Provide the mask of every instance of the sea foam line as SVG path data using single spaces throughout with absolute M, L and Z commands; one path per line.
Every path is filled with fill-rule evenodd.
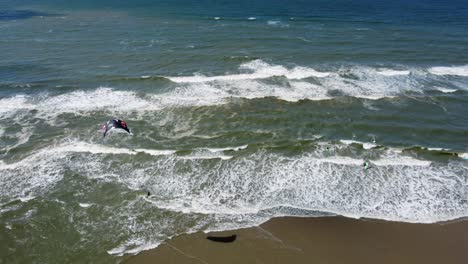
M 357 66 L 338 69 L 336 73 L 326 72 L 319 72 L 307 67 L 298 67 L 288 68 L 284 66 L 269 64 L 260 60 L 256 60 L 239 65 L 240 74 L 236 74 L 216 76 L 199 76 L 169 77 L 172 81 L 180 83 L 174 89 L 160 94 L 147 94 L 142 96 L 133 91 L 124 91 L 106 87 L 100 87 L 94 90 L 78 90 L 50 97 L 46 94 L 39 96 L 19 95 L 0 99 L 0 118 L 13 118 L 17 116 L 17 111 L 38 110 L 27 114 L 41 118 L 52 119 L 63 113 L 71 113 L 79 115 L 85 115 L 95 111 L 109 111 L 121 113 L 132 112 L 145 112 L 158 111 L 169 108 L 176 107 L 207 106 L 231 103 L 233 98 L 241 98 L 250 99 L 272 97 L 287 101 L 295 102 L 301 100 L 325 100 L 340 96 L 349 96 L 374 100 L 385 98 L 391 98 L 404 94 L 408 91 L 421 92 L 428 89 L 421 81 L 432 77 L 422 70 L 396 70 Z M 280 82 L 267 83 L 261 79 L 274 76 L 285 76 L 289 79 L 286 86 Z M 436 67 L 432 68 L 432 72 L 459 72 L 468 67 L 466 66 L 461 69 L 441 70 Z M 303 79 L 310 77 L 316 77 L 321 79 L 312 82 Z M 452 92 L 453 90 L 439 89 L 443 92 Z M 338 92 L 336 96 L 330 94 L 333 90 Z M 447 85 L 457 85 L 455 82 Z M 350 74 L 356 78 L 349 78 Z
M 232 150 L 233 151 L 237 151 L 245 149 L 249 146 L 247 145 L 243 145 L 241 146 L 233 147 L 217 148 L 202 148 L 200 149 L 205 149 L 211 152 L 217 152 L 228 151 Z
M 163 156 L 157 159 L 145 159 L 138 168 L 132 167 L 130 173 L 119 168 L 109 168 L 102 157 L 83 155 L 74 159 L 64 157 L 63 153 L 68 145 L 74 151 L 91 148 L 97 153 L 112 153 L 116 148 L 98 145 L 93 147 L 93 143 L 65 142 L 57 146 L 59 151 L 44 149 L 40 155 L 26 158 L 18 170 L 1 172 L 10 180 L 15 180 L 14 185 L 2 185 L 5 177 L 0 178 L 1 195 L 15 195 L 32 184 L 48 191 L 52 183 L 58 181 L 64 173 L 61 168 L 74 171 L 84 176 L 103 175 L 133 189 L 149 188 L 156 199 L 137 198 L 145 205 L 129 203 L 123 208 L 111 208 L 121 213 L 111 224 L 120 227 L 119 232 L 129 231 L 130 237 L 123 244 L 112 246 L 108 253 L 117 255 L 138 253 L 175 234 L 170 230 L 180 230 L 180 221 L 172 221 L 174 218 L 151 219 L 149 228 L 147 219 L 139 222 L 134 216 L 155 207 L 187 213 L 180 217 L 189 217 L 196 213 L 196 229 L 235 228 L 255 225 L 271 217 L 298 214 L 283 208 L 299 208 L 305 211 L 331 213 L 357 218 L 363 217 L 398 221 L 427 223 L 448 220 L 468 215 L 468 207 L 463 201 L 466 192 L 465 177 L 468 169 L 458 166 L 465 161 L 456 161 L 445 166 L 417 163 L 414 158 L 382 155 L 374 161 L 375 165 L 366 170 L 361 167 L 364 158 L 338 156 L 322 157 L 322 150 L 291 156 L 284 156 L 262 150 L 245 156 L 241 155 L 226 162 L 214 160 L 210 162 L 196 159 L 181 162 L 176 155 Z M 188 166 L 183 170 L 174 170 L 178 161 Z M 396 162 L 397 157 L 405 160 Z M 95 222 L 96 225 L 110 224 Z M 4 192 L 11 187 L 13 191 Z M 50 177 L 50 182 L 43 182 Z
M 436 75 L 448 75 L 461 76 L 465 77 L 468 76 L 468 65 L 463 65 L 465 66 L 461 66 L 441 67 L 435 67 L 429 68 L 429 72 Z
M 340 140 L 341 143 L 348 145 L 353 144 L 357 144 L 362 145 L 364 149 L 371 149 L 377 147 L 378 145 L 374 143 L 363 142 L 352 140 Z
M 453 93 L 457 91 L 457 89 L 452 89 L 440 87 L 439 87 L 436 89 L 444 93 Z
M 118 148 L 105 146 L 96 144 L 92 144 L 84 142 L 76 142 L 72 143 L 67 143 L 45 151 L 54 152 L 88 152 L 94 154 L 124 154 L 135 155 L 141 153 L 152 155 L 152 156 L 169 155 L 176 153 L 176 150 L 166 150 L 144 149 L 136 149 Z
M 430 166 L 432 162 L 431 161 L 421 160 L 410 157 L 405 157 L 401 156 L 399 157 L 390 157 L 382 159 L 376 160 L 371 160 L 372 163 L 379 166 L 408 166 L 425 167 Z
M 328 72 L 320 72 L 311 68 L 303 67 L 295 67 L 291 69 L 278 65 L 271 65 L 260 60 L 256 60 L 243 64 L 238 68 L 241 70 L 246 70 L 251 72 L 249 73 L 215 76 L 205 76 L 201 75 L 195 76 L 173 77 L 165 77 L 174 82 L 181 83 L 195 83 L 202 82 L 223 81 L 227 81 L 248 80 L 269 78 L 275 76 L 285 76 L 290 79 L 302 79 L 310 77 L 326 77 L 331 74 Z
M 198 154 L 200 155 L 191 155 L 181 156 L 177 158 L 184 159 L 192 160 L 203 159 L 215 159 L 228 160 L 233 158 L 233 156 L 223 155 L 204 155 Z
M 463 178 L 456 175 L 464 168 L 451 166 L 447 167 L 431 166 L 430 162 L 409 157 L 382 157 L 374 161 L 370 169 L 361 168 L 363 159 L 337 156 L 318 158 L 313 155 L 306 154 L 295 157 L 282 157 L 275 154 L 256 153 L 249 156 L 235 159 L 214 170 L 206 170 L 201 163 L 194 163 L 193 177 L 180 177 L 167 171 L 154 188 L 154 193 L 158 193 L 157 198 L 148 200 L 157 207 L 186 213 L 223 214 L 241 218 L 254 219 L 261 211 L 284 206 L 312 211 L 329 212 L 358 218 L 362 217 L 411 222 L 433 222 L 449 220 L 468 213 L 467 205 L 459 204 L 456 196 L 444 196 L 441 202 L 436 199 L 438 191 L 450 187 L 457 193 L 464 191 Z M 458 208 L 458 213 L 448 208 L 439 208 L 438 203 L 448 204 L 454 208 Z M 335 163 L 339 166 L 329 166 Z
M 394 76 L 409 75 L 410 73 L 410 71 L 408 70 L 401 70 L 385 69 L 381 69 L 376 72 L 379 74 L 385 76 Z

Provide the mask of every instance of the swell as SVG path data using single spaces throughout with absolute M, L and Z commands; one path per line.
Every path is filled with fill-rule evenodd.
M 56 90 L 38 95 L 46 100 L 36 100 L 37 92 L 33 95 L 24 94 L 2 97 L 0 104 L 0 113 L 11 114 L 18 110 L 37 110 L 52 115 L 59 113 L 88 111 L 111 108 L 124 111 L 151 111 L 171 107 L 202 106 L 226 104 L 235 99 L 277 98 L 284 101 L 297 102 L 303 100 L 327 100 L 339 97 L 352 97 L 373 100 L 378 100 L 384 98 L 434 96 L 436 100 L 466 95 L 466 81 L 463 77 L 457 78 L 441 77 L 441 74 L 463 73 L 464 67 L 438 69 L 437 74 L 432 74 L 425 70 L 414 68 L 377 68 L 357 66 L 335 69 L 331 68 L 318 70 L 301 66 L 288 67 L 266 63 L 261 60 L 254 60 L 240 65 L 238 74 L 207 76 L 202 75 L 165 77 L 148 75 L 136 77 L 114 76 L 100 76 L 107 82 L 122 88 L 118 90 L 103 87 L 93 90 L 73 90 L 69 92 L 60 85 L 55 85 Z M 148 87 L 142 90 L 130 89 L 129 85 L 150 82 Z M 22 87 L 23 84 L 8 84 L 9 87 Z M 25 88 L 29 89 L 30 84 L 24 84 Z
M 19 189 L 49 188 L 40 179 L 57 180 L 61 170 L 71 170 L 94 177 L 103 172 L 107 175 L 118 175 L 123 184 L 131 188 L 146 186 L 156 180 L 158 185 L 151 185 L 151 189 L 162 200 L 154 201 L 164 207 L 175 206 L 181 210 L 201 210 L 207 213 L 213 208 L 213 214 L 224 207 L 225 213 L 236 212 L 240 214 L 262 210 L 266 205 L 270 208 L 282 205 L 299 206 L 303 203 L 316 204 L 315 200 L 305 190 L 312 187 L 316 195 L 324 195 L 323 190 L 315 189 L 319 187 L 342 188 L 336 184 L 336 180 L 347 186 L 343 191 L 347 195 L 355 195 L 348 188 L 368 188 L 361 182 L 367 182 L 376 188 L 367 190 L 371 196 L 384 193 L 383 187 L 398 192 L 398 188 L 408 189 L 402 182 L 419 185 L 419 181 L 425 182 L 435 177 L 445 184 L 451 184 L 453 176 L 461 183 L 468 175 L 464 163 L 465 153 L 454 153 L 440 149 L 419 147 L 403 148 L 384 147 L 377 144 L 372 145 L 357 141 L 344 140 L 338 143 L 317 141 L 307 150 L 291 155 L 268 151 L 268 147 L 234 146 L 218 148 L 206 147 L 182 151 L 154 149 L 132 149 L 75 141 L 67 141 L 35 151 L 24 159 L 11 163 L 2 163 L 0 167 L 5 176 L 2 180 L 3 187 L 12 185 L 8 179 L 18 178 L 14 181 Z M 438 221 L 450 216 L 444 214 L 442 209 L 434 207 L 433 215 L 424 210 L 407 215 L 400 212 L 394 215 L 386 211 L 380 211 L 382 217 L 404 221 Z M 423 188 L 436 187 L 428 183 L 419 187 L 425 189 L 424 203 L 415 202 L 420 206 L 439 202 L 431 191 Z M 126 160 L 128 164 L 141 163 L 136 167 L 109 167 L 104 160 L 107 156 L 117 160 Z M 444 155 L 450 153 L 448 160 L 431 160 L 429 154 Z M 365 203 L 374 203 L 368 198 L 356 192 L 355 200 Z M 222 197 L 210 196 L 213 192 L 225 192 L 227 203 L 219 202 Z M 387 206 L 393 207 L 401 204 L 402 197 L 397 195 Z M 277 191 L 287 196 L 274 198 L 263 190 Z M 4 188 L 3 198 L 10 196 L 17 197 L 18 193 Z M 196 199 L 203 207 L 194 207 L 192 202 L 187 204 L 186 199 Z M 190 164 L 188 171 L 173 170 L 174 167 L 185 167 Z M 371 169 L 362 168 L 364 162 L 370 163 Z M 236 196 L 239 194 L 249 194 L 251 199 Z M 465 187 L 460 185 L 452 191 L 462 191 Z M 185 191 L 188 197 L 175 195 Z M 151 172 L 146 169 L 156 167 L 157 171 Z M 387 183 L 397 181 L 398 185 L 393 186 Z M 154 157 L 142 159 L 142 154 Z M 362 215 L 373 217 L 370 211 Z M 294 191 L 294 196 L 288 196 L 289 191 Z M 225 160 L 226 155 L 231 155 L 230 159 Z M 304 186 L 301 181 L 310 182 Z M 270 205 L 270 199 L 277 201 Z M 359 212 L 363 208 L 353 208 Z M 341 207 L 348 208 L 345 203 Z M 34 172 L 31 176 L 27 171 Z M 141 174 L 144 170 L 148 175 Z M 417 195 L 411 192 L 407 195 Z M 304 200 L 305 196 L 312 198 Z M 361 147 L 364 151 L 357 151 Z
M 105 144 L 69 140 L 34 151 L 26 158 L 9 163 L 0 162 L 1 177 L 0 182 L 0 212 L 12 211 L 14 206 L 37 202 L 36 199 L 52 200 L 72 181 L 77 181 L 73 188 L 76 198 L 60 202 L 61 206 L 78 211 L 80 217 L 72 225 L 83 234 L 95 234 L 100 230 L 114 230 L 113 242 L 105 245 L 108 254 L 132 254 L 155 246 L 164 240 L 180 233 L 204 230 L 223 230 L 257 225 L 275 216 L 295 215 L 300 216 L 341 215 L 357 218 L 361 217 L 396 221 L 428 223 L 457 219 L 468 215 L 468 203 L 464 195 L 467 191 L 465 183 L 468 173 L 464 154 L 448 156 L 444 161 L 420 154 L 445 152 L 420 148 L 401 149 L 354 141 L 328 142 L 317 139 L 310 142 L 310 147 L 294 153 L 277 152 L 260 145 L 226 145 L 218 147 L 208 146 L 177 151 L 151 148 L 135 149 L 115 146 L 111 143 Z M 117 195 L 126 197 L 124 202 L 109 198 Z M 83 242 L 85 246 L 95 245 L 95 239 Z M 101 191 L 105 194 L 103 199 L 97 196 Z M 364 162 L 371 164 L 368 168 L 363 167 Z M 146 215 L 136 219 L 135 215 Z M 132 232 L 128 233 L 129 222 Z M 152 194 L 147 197 L 147 190 Z
M 466 100 L 464 96 L 467 92 L 461 91 L 454 94 L 448 94 L 444 92 L 434 94 L 435 92 L 408 95 L 403 91 L 399 93 L 384 94 L 367 92 L 351 95 L 344 94 L 338 90 L 330 90 L 310 83 L 292 83 L 281 86 L 255 82 L 247 82 L 236 85 L 208 85 L 182 86 L 161 94 L 141 94 L 131 91 L 125 91 L 104 87 L 93 90 L 76 90 L 71 92 L 53 96 L 44 93 L 37 95 L 20 94 L 15 96 L 7 96 L 0 99 L 0 113 L 6 117 L 11 116 L 18 111 L 33 110 L 48 116 L 56 116 L 62 113 L 72 113 L 79 114 L 110 109 L 114 111 L 137 111 L 142 112 L 160 110 L 166 108 L 205 106 L 213 106 L 231 103 L 236 103 L 236 99 L 264 99 L 274 98 L 285 101 L 292 102 L 326 100 L 344 101 L 346 97 L 373 100 L 406 98 L 425 101 L 432 104 L 434 100 L 448 103 L 452 102 L 464 104 Z M 42 97 L 45 100 L 37 100 Z

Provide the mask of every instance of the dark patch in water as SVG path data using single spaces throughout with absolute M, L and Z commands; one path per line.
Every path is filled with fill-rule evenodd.
M 328 96 L 337 97 L 338 97 L 346 96 L 346 94 L 342 91 L 338 89 L 334 89 L 336 90 L 328 90 L 327 93 Z
M 0 10 L 0 21 L 13 20 L 22 19 L 26 19 L 39 16 L 51 16 L 51 14 L 40 12 L 29 10 Z

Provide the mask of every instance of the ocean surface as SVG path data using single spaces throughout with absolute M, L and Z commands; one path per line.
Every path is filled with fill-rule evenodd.
M 207 0 L 128 1 L 2 0 L 0 4 L 0 263 L 114 263 L 180 234 L 254 226 L 277 216 L 325 216 L 332 215 L 420 223 L 430 223 L 468 217 L 468 6 L 465 1 L 406 0 L 386 1 L 364 0 L 221 1 Z M 114 117 L 125 119 L 134 136 L 121 133 L 102 138 L 101 124 Z

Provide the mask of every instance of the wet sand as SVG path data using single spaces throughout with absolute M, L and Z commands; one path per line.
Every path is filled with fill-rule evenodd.
M 188 235 L 182 235 L 165 242 L 155 249 L 143 252 L 135 256 L 129 257 L 124 263 L 235 263 L 379 263 L 468 263 L 468 220 L 439 224 L 415 224 L 369 220 L 359 220 L 340 217 L 305 218 L 285 217 L 272 219 L 258 227 L 206 234 L 201 232 Z M 207 235 L 227 235 L 237 234 L 237 240 L 232 243 L 219 243 L 206 240 Z

